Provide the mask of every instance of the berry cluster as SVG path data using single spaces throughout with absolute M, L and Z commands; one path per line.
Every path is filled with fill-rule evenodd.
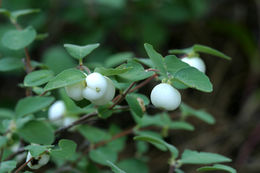
M 86 80 L 82 82 L 80 82 L 76 84 L 65 87 L 68 96 L 77 101 L 79 101 L 83 99 L 84 98 L 92 102 L 93 104 L 98 105 L 103 105 L 107 103 L 112 100 L 115 94 L 115 88 L 111 80 L 107 77 L 100 74 L 100 73 L 95 72 L 86 76 Z

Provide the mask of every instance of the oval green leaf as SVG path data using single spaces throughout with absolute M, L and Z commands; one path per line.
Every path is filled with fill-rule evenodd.
M 232 160 L 224 156 L 214 153 L 204 152 L 200 152 L 189 150 L 185 150 L 182 155 L 180 160 L 182 164 L 211 164 L 225 162 L 229 162 Z
M 34 28 L 30 26 L 23 30 L 12 30 L 5 33 L 2 38 L 2 42 L 4 46 L 10 49 L 14 50 L 18 50 L 24 48 L 33 42 L 36 36 L 36 32 Z
M 59 145 L 59 149 L 52 150 L 51 153 L 52 156 L 59 159 L 64 159 L 62 160 L 70 158 L 76 151 L 77 145 L 74 141 L 65 139 L 61 139 L 58 144 Z
M 202 167 L 197 169 L 197 171 L 205 172 L 206 171 L 225 171 L 231 173 L 236 173 L 237 171 L 233 168 L 229 166 L 220 164 L 215 164 L 212 166 L 208 166 Z
M 79 70 L 72 68 L 74 69 L 68 69 L 63 71 L 56 76 L 50 81 L 47 84 L 44 88 L 45 91 L 47 91 L 63 87 L 77 83 L 84 80 L 86 77 L 83 72 L 82 72 Z
M 89 44 L 84 46 L 80 46 L 71 44 L 64 44 L 64 46 L 69 54 L 74 58 L 77 59 L 82 59 L 92 52 L 92 51 L 98 47 L 99 47 L 100 44 L 98 43 L 94 44 Z
M 39 71 L 34 71 L 26 75 L 24 81 L 24 85 L 28 87 L 36 86 L 40 86 L 41 85 L 48 82 L 48 81 L 54 77 L 54 75 L 53 71 L 49 70 L 37 70 Z
M 27 123 L 21 128 L 17 130 L 18 135 L 26 141 L 26 142 L 40 144 L 47 145 L 51 144 L 54 140 L 55 139 L 54 135 L 54 131 L 49 124 L 46 123 L 42 121 L 32 120 Z
M 170 144 L 169 144 L 161 139 L 157 138 L 153 136 L 145 135 L 142 135 L 134 137 L 134 140 L 139 140 L 148 142 L 154 145 L 155 144 L 157 144 L 165 146 L 170 152 L 173 158 L 177 158 L 178 157 L 178 153 L 179 153 L 177 148 L 174 146 Z
M 33 96 L 32 96 L 28 97 L 27 97 L 20 100 L 19 101 L 16 106 L 15 109 L 16 115 L 19 117 L 33 113 L 41 110 L 45 108 L 51 104 L 54 100 L 54 98 L 52 97 Z
M 190 88 L 194 88 L 201 91 L 206 92 L 212 92 L 213 88 L 211 83 L 209 79 L 206 75 L 195 68 L 193 67 L 190 67 L 182 69 L 175 73 L 174 78 L 174 80 L 176 80 L 184 84 L 185 85 L 189 86 Z
M 21 59 L 9 57 L 5 58 L 0 59 L 0 71 L 4 72 L 9 71 L 15 70 L 18 69 L 22 69 L 24 65 L 21 60 Z
M 210 47 L 198 44 L 195 44 L 193 47 L 193 51 L 196 52 L 205 53 L 216 56 L 222 58 L 229 60 L 231 60 L 231 57 L 230 57 L 219 51 Z

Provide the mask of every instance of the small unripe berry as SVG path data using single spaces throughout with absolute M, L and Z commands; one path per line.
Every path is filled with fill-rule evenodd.
M 205 73 L 206 69 L 205 63 L 204 62 L 201 58 L 197 57 L 193 57 L 189 58 L 190 57 L 185 57 L 181 59 L 182 61 L 197 69 L 202 72 Z
M 50 106 L 48 113 L 48 117 L 51 121 L 56 120 L 62 118 L 62 117 L 65 113 L 66 109 L 65 105 L 63 101 L 59 100 L 60 101 L 57 101 L 53 104 Z
M 107 82 L 107 88 L 104 95 L 100 98 L 96 100 L 91 100 L 92 103 L 96 105 L 103 105 L 107 103 L 113 99 L 115 94 L 115 88 L 113 82 L 107 77 L 105 77 L 105 78 Z
M 65 89 L 67 93 L 68 96 L 74 100 L 79 101 L 83 99 L 82 92 L 83 88 L 84 90 L 85 84 L 84 82 L 86 81 L 81 81 L 81 82 L 71 85 L 65 87 Z
M 171 111 L 172 110 L 174 110 L 179 107 L 179 106 L 181 102 L 181 96 L 178 90 L 173 87 L 169 84 L 165 83 L 161 83 L 161 84 L 156 85 L 153 89 L 150 96 L 152 104 L 157 107 L 160 108 Z
M 99 99 L 103 97 L 107 89 L 108 85 L 108 83 L 105 77 L 99 73 L 95 72 L 93 73 L 92 73 L 86 77 L 86 81 L 87 85 L 85 89 L 84 89 L 82 93 L 84 98 L 85 98 L 91 101 Z
M 30 167 L 32 169 L 38 169 L 44 165 L 46 165 L 48 162 L 50 158 L 49 154 L 48 154 L 45 153 L 41 155 L 34 158 L 27 164 L 29 168 Z M 26 162 L 28 162 L 32 157 L 32 156 L 30 152 L 29 151 L 27 155 Z

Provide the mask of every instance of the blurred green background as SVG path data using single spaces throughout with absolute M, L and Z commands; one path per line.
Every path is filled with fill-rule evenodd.
M 181 149 L 187 148 L 224 154 L 234 160 L 233 164 L 239 172 L 258 173 L 260 169 L 260 76 L 260 58 L 259 54 L 260 36 L 260 0 L 254 0 L 128 0 L 15 0 L 0 0 L 2 9 L 15 10 L 30 8 L 39 8 L 42 12 L 20 18 L 18 22 L 23 26 L 31 25 L 35 27 L 39 33 L 49 33 L 48 37 L 43 40 L 35 42 L 30 48 L 31 55 L 34 60 L 42 61 L 57 73 L 67 68 L 75 66 L 76 62 L 66 53 L 63 47 L 63 43 L 69 43 L 82 45 L 92 43 L 101 43 L 100 47 L 87 58 L 86 65 L 92 67 L 102 65 L 107 58 L 120 52 L 124 56 L 147 57 L 143 47 L 144 42 L 152 44 L 162 55 L 167 55 L 169 49 L 178 48 L 186 48 L 198 43 L 215 48 L 232 57 L 231 63 L 208 55 L 200 55 L 207 65 L 207 73 L 214 85 L 214 93 L 207 94 L 192 90 L 182 91 L 183 100 L 195 108 L 204 108 L 215 116 L 217 122 L 213 127 L 192 119 L 188 119 L 196 126 L 195 132 L 188 132 L 178 131 L 170 132 L 170 136 L 167 140 Z M 24 90 L 16 86 L 23 81 L 24 72 L 16 71 L 12 73 L 0 73 L 0 106 L 13 108 L 17 100 L 24 96 Z M 150 172 L 167 172 L 167 155 L 154 149 L 148 154 L 151 158 L 149 162 L 151 166 Z M 9 51 L 0 44 L 0 57 L 12 56 L 24 58 L 23 52 L 17 51 Z M 130 127 L 129 121 L 133 123 L 129 115 L 123 118 L 119 116 L 107 120 L 117 122 L 123 127 Z M 0 16 L 0 38 L 7 29 L 13 28 L 5 17 Z M 141 91 L 148 94 L 155 82 Z M 131 154 L 126 151 L 120 157 L 124 157 Z M 192 168 L 186 167 L 186 171 L 191 172 Z

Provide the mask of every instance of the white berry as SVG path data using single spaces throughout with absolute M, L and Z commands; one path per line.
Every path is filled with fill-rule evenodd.
M 34 158 L 27 164 L 29 168 L 30 167 L 32 169 L 38 169 L 44 165 L 47 164 L 50 158 L 49 154 L 48 154 L 45 153 L 41 155 Z M 27 155 L 26 162 L 28 162 L 32 157 L 32 156 L 30 152 L 29 151 Z
M 193 57 L 189 58 L 190 57 L 185 57 L 181 59 L 182 61 L 197 69 L 202 72 L 205 73 L 206 69 L 205 63 L 204 62 L 201 58 L 197 57 Z
M 79 101 L 83 99 L 82 92 L 83 88 L 84 90 L 85 84 L 84 82 L 86 81 L 83 81 L 72 85 L 66 86 L 65 89 L 67 93 L 68 96 L 74 100 Z
M 83 91 L 82 93 L 84 98 L 85 98 L 91 101 L 99 99 L 103 97 L 107 89 L 108 85 L 108 83 L 105 77 L 99 73 L 95 72 L 93 73 L 92 73 L 86 77 L 86 82 L 87 86 L 86 87 Z
M 161 84 L 156 85 L 153 89 L 150 96 L 152 104 L 157 107 L 160 108 L 171 111 L 172 110 L 174 110 L 179 107 L 179 106 L 181 102 L 181 96 L 178 90 L 173 87 L 169 84 L 165 83 L 161 83 Z
M 115 88 L 113 82 L 107 77 L 105 77 L 105 78 L 107 82 L 107 88 L 104 95 L 100 98 L 96 100 L 92 100 L 91 102 L 96 105 L 103 105 L 107 103 L 113 99 L 115 94 Z
M 57 101 L 53 104 L 50 106 L 48 113 L 48 116 L 49 120 L 53 121 L 54 120 L 58 120 L 58 119 L 62 118 L 62 117 L 65 113 L 66 109 L 65 105 L 63 101 L 59 100 L 60 101 Z

